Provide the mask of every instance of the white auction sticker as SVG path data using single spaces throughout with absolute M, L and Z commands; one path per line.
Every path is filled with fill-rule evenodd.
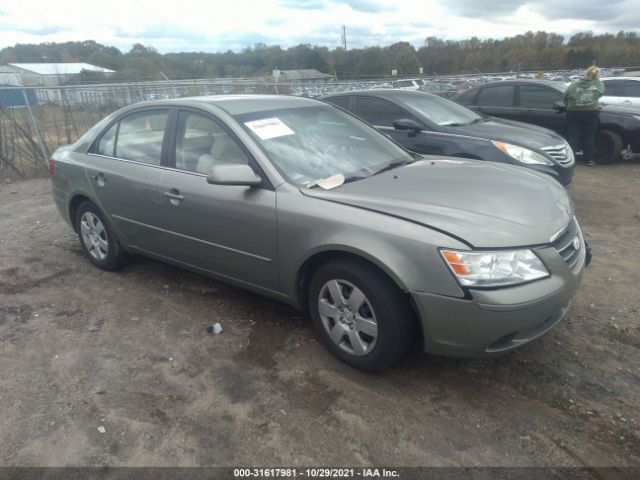
M 276 117 L 247 122 L 244 124 L 255 133 L 260 139 L 265 140 L 294 134 L 296 133 L 277 117 Z

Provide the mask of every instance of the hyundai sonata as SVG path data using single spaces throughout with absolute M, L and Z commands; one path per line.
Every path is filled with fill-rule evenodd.
M 415 338 L 423 338 L 426 352 L 457 356 L 487 356 L 510 350 L 546 333 L 566 315 L 588 259 L 585 244 L 565 188 L 545 174 L 504 164 L 443 157 L 422 157 L 408 152 L 368 125 L 344 111 L 315 100 L 282 96 L 222 96 L 148 102 L 127 107 L 106 117 L 73 145 L 59 148 L 50 163 L 54 199 L 61 214 L 76 231 L 88 259 L 99 268 L 113 270 L 122 265 L 127 253 L 141 254 L 225 281 L 309 310 L 320 337 L 339 359 L 364 370 L 380 370 L 394 363 L 407 352 Z

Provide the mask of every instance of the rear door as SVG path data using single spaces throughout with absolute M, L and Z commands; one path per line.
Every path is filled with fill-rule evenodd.
M 258 172 L 258 168 L 248 152 L 222 122 L 210 114 L 195 110 L 183 109 L 178 114 L 174 136 L 171 142 L 169 160 L 170 166 L 161 180 L 160 189 L 162 218 L 161 224 L 168 234 L 168 256 L 183 264 L 225 277 L 271 289 L 277 289 L 276 240 L 276 193 L 268 184 L 263 187 L 227 186 L 207 184 L 207 174 L 212 166 L 228 163 L 240 163 L 249 164 Z
M 628 106 L 640 106 L 640 80 L 625 80 L 622 82 L 623 96 L 621 99 L 621 104 Z
M 167 139 L 166 133 L 169 122 L 170 110 L 165 108 L 156 108 L 133 112 L 121 117 L 104 131 L 90 151 L 86 165 L 87 175 L 100 206 L 116 228 L 122 241 L 135 248 L 160 255 L 164 254 L 164 237 L 159 229 L 162 213 L 162 204 L 158 189 L 165 170 L 166 158 L 163 148 Z
M 559 113 L 554 110 L 554 104 L 563 100 L 562 92 L 544 85 L 518 85 L 518 96 L 521 118 L 526 118 L 527 123 L 535 124 L 558 132 L 565 133 L 566 117 L 566 113 Z

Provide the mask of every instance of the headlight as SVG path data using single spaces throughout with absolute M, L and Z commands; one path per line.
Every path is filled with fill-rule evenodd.
M 526 164 L 539 164 L 552 165 L 553 163 L 551 160 L 531 150 L 519 146 L 498 141 L 492 141 L 492 143 L 499 149 L 519 162 Z
M 546 277 L 550 274 L 540 259 L 531 250 L 525 249 L 524 250 L 502 251 L 466 251 L 440 250 L 441 255 L 462 286 L 485 287 L 493 287 L 513 285 Z
M 636 120 L 640 121 L 640 115 L 633 115 L 633 116 Z

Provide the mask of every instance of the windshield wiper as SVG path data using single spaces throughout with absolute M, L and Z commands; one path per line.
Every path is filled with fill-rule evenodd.
M 360 176 L 362 175 L 355 176 L 357 175 L 351 175 L 353 176 L 349 176 L 345 177 L 345 179 L 344 183 L 348 183 L 364 179 L 364 178 L 368 178 L 365 176 Z
M 399 160 L 391 162 L 373 173 L 372 176 L 375 175 L 397 168 L 401 166 L 407 165 L 415 162 L 416 160 L 410 159 L 412 160 L 408 160 L 404 159 L 405 160 Z

